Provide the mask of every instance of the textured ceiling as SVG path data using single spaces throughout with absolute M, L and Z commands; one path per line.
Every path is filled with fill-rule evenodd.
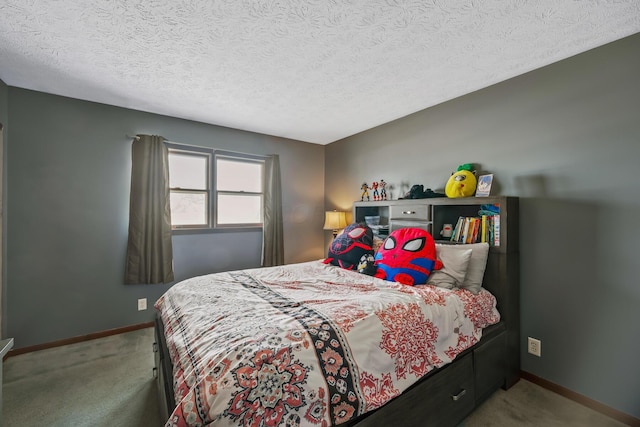
M 307 0 L 3 0 L 0 4 L 0 78 L 8 85 L 310 142 L 326 144 L 632 34 L 640 32 L 640 0 L 632 0 Z

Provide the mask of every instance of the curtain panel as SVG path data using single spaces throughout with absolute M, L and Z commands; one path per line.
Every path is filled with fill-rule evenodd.
M 146 284 L 167 283 L 174 281 L 171 233 L 171 219 L 169 181 L 168 149 L 161 136 L 139 135 L 132 142 L 132 164 L 129 227 L 126 264 L 125 269 L 125 284 Z
M 265 162 L 265 183 L 263 229 L 262 266 L 266 267 L 280 265 L 284 265 L 283 221 L 282 208 L 281 183 L 279 155 L 270 155 Z

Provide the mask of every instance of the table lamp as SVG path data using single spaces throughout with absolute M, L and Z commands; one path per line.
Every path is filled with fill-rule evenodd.
M 325 221 L 323 229 L 326 230 L 332 230 L 334 240 L 337 235 L 339 230 L 343 229 L 347 226 L 346 219 L 346 213 L 341 211 L 334 210 L 332 211 L 325 211 Z

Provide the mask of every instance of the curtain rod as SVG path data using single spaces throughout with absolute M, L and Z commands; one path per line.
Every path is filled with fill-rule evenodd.
M 171 144 L 176 145 L 187 147 L 194 147 L 211 150 L 237 154 L 248 156 L 250 157 L 266 159 L 270 157 L 270 155 L 256 154 L 241 152 L 225 149 L 188 144 L 177 142 L 171 141 L 163 137 L 164 141 Z M 140 138 L 138 135 L 132 136 L 128 134 L 124 134 L 128 139 L 132 139 L 139 140 Z
M 139 140 L 140 138 L 140 136 L 138 135 L 132 136 L 128 134 L 125 134 L 125 137 L 128 139 L 132 139 Z M 166 138 L 162 137 L 162 138 L 165 142 L 169 142 Z
M 265 154 L 257 154 L 237 151 L 230 149 L 226 149 L 214 147 L 210 147 L 198 145 L 181 143 L 168 140 L 165 139 L 166 142 L 170 144 L 179 146 L 183 146 L 188 149 L 190 147 L 194 147 L 202 149 L 211 150 L 216 152 L 220 152 L 232 154 L 237 154 L 255 158 L 260 159 L 266 159 L 271 155 Z

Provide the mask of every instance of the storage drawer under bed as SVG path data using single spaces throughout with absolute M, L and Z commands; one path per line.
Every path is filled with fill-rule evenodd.
M 475 407 L 475 390 L 473 366 L 473 355 L 470 351 L 455 363 L 447 366 L 431 376 L 427 381 L 420 386 L 411 388 L 404 392 L 403 404 L 399 404 L 397 399 L 390 402 L 386 405 L 388 410 L 381 412 L 374 412 L 359 423 L 357 427 L 364 426 L 370 427 L 387 425 L 395 427 L 436 426 L 454 426 L 463 420 Z

